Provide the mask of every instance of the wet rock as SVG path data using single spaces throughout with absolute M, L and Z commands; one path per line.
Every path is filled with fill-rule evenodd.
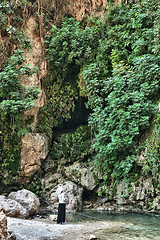
M 3 206 L 3 210 L 4 209 L 7 216 L 18 218 L 27 218 L 29 215 L 28 211 L 19 203 L 17 201 L 10 199 L 8 199 L 4 196 L 0 196 L 0 205 Z
M 31 215 L 35 214 L 39 209 L 40 205 L 40 201 L 39 200 L 36 196 L 35 194 L 28 190 L 24 189 L 22 190 L 20 190 L 16 192 L 11 192 L 8 197 L 8 198 L 12 199 L 16 201 L 20 204 L 26 209 L 27 209 L 28 213 Z

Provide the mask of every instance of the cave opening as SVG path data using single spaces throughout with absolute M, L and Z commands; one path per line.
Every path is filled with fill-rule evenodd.
M 85 205 L 89 205 L 90 204 L 91 205 L 96 202 L 96 201 L 98 197 L 97 193 L 93 190 L 90 190 L 84 189 L 82 196 L 82 201 L 85 208 Z
M 78 127 L 82 125 L 87 125 L 88 123 L 88 119 L 90 112 L 91 114 L 91 109 L 87 109 L 86 106 L 86 102 L 87 104 L 88 98 L 86 97 L 79 97 L 79 99 L 75 101 L 75 110 L 70 113 L 71 117 L 71 118 L 66 121 L 67 120 L 63 120 L 57 127 L 53 128 L 53 141 L 58 136 L 63 133 L 68 133 L 76 130 L 77 128 Z

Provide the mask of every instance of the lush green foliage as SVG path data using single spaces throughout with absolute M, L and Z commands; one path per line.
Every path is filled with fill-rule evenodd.
M 31 69 L 28 65 L 24 65 L 25 60 L 23 54 L 22 50 L 17 50 L 12 56 L 8 61 L 5 67 L 1 70 L 0 75 L 0 147 L 0 160 L 1 172 L 0 179 L 3 183 L 7 184 L 6 178 L 12 180 L 12 177 L 16 175 L 21 159 L 20 155 L 21 149 L 21 137 L 28 131 L 24 126 L 22 118 L 24 111 L 31 108 L 34 103 L 34 99 L 36 99 L 39 91 L 37 87 L 24 88 L 21 83 L 21 77 L 28 76 L 34 73 L 37 69 Z
M 53 133 L 53 128 L 57 127 L 59 125 L 64 121 L 67 121 L 70 117 L 71 119 L 71 111 L 73 111 L 75 106 L 74 101 L 77 97 L 77 93 L 73 85 L 73 89 L 71 83 L 67 82 L 65 83 L 60 79 L 56 79 L 56 80 L 50 75 L 49 75 L 44 84 L 46 91 L 47 99 L 44 107 L 41 108 L 39 112 L 39 120 L 37 126 L 37 131 L 40 132 L 46 136 L 47 136 L 49 141 L 52 141 Z
M 144 131 L 150 128 L 150 123 L 153 116 L 157 110 L 157 105 L 158 95 L 160 91 L 160 61 L 159 52 L 160 46 L 159 35 L 160 25 L 159 16 L 160 6 L 158 1 L 141 1 L 141 4 L 110 6 L 104 20 L 97 18 L 88 19 L 86 22 L 77 22 L 73 19 L 64 19 L 60 28 L 54 26 L 47 41 L 48 47 L 48 53 L 47 57 L 50 63 L 50 68 L 53 74 L 53 79 L 61 79 L 64 85 L 69 82 L 75 87 L 80 94 L 88 96 L 88 102 L 87 106 L 92 109 L 92 113 L 89 119 L 89 124 L 92 128 L 94 133 L 93 148 L 95 151 L 95 159 L 96 165 L 101 172 L 105 181 L 112 178 L 117 179 L 124 178 L 128 178 L 129 174 L 134 176 L 142 166 L 138 161 L 137 156 L 139 152 L 139 142 Z
M 86 157 L 90 156 L 91 152 L 91 140 L 90 131 L 89 127 L 85 126 L 79 126 L 74 133 L 70 133 L 64 134 L 56 139 L 56 141 L 54 141 L 52 148 L 52 158 L 58 161 L 60 159 L 64 159 L 67 163 L 72 163 L 79 160 L 83 161 Z
M 24 9 L 28 9 L 26 8 L 30 6 L 30 3 L 26 1 L 22 2 L 23 1 L 18 1 L 11 0 L 13 1 L 1 1 L 0 6 L 0 21 L 1 39 L 0 48 L 1 56 L 0 54 L 1 64 L 2 64 L 6 57 L 12 56 L 13 52 L 13 47 L 17 46 L 18 48 L 23 49 L 30 49 L 31 47 L 30 39 L 23 29 L 24 25 L 24 21 L 25 21 L 27 16 L 24 13 Z
M 37 131 L 44 133 L 48 136 L 49 139 L 52 139 L 52 128 L 56 127 L 64 121 L 67 121 L 70 117 L 75 108 L 75 101 L 78 100 L 79 90 L 77 82 L 77 74 L 79 73 L 80 69 L 83 64 L 87 63 L 87 59 L 90 59 L 91 51 L 91 47 L 89 46 L 92 42 L 94 37 L 93 38 L 92 30 L 88 26 L 83 30 L 81 27 L 80 23 L 73 19 L 74 18 L 68 19 L 66 18 L 62 20 L 61 28 L 54 26 L 51 30 L 51 34 L 47 37 L 45 42 L 47 47 L 47 58 L 49 61 L 49 71 L 48 76 L 44 83 L 45 91 L 46 89 L 47 100 L 46 104 L 40 111 L 39 118 L 39 122 L 37 126 Z
M 130 9 L 126 6 L 112 7 L 106 17 L 107 23 L 106 31 L 107 35 L 105 49 L 105 54 L 109 53 L 112 66 L 112 72 L 108 78 L 106 73 L 106 79 L 102 78 L 100 66 L 102 64 L 96 59 L 95 63 L 87 66 L 81 74 L 87 85 L 89 100 L 88 105 L 94 110 L 89 120 L 89 124 L 94 127 L 95 133 L 95 137 L 93 146 L 97 153 L 95 158 L 97 166 L 103 171 L 103 175 L 106 175 L 106 179 L 111 176 L 114 178 L 120 178 L 124 177 L 128 178 L 129 174 L 137 172 L 138 162 L 136 155 L 138 152 L 138 142 L 143 132 L 150 127 L 150 122 L 151 118 L 158 108 L 156 102 L 159 92 L 160 71 L 159 58 L 159 54 L 154 50 L 158 48 L 155 45 L 157 35 L 154 39 L 155 25 L 157 22 L 158 12 L 157 14 L 158 3 L 153 3 L 147 2 L 142 2 L 141 6 L 135 5 Z

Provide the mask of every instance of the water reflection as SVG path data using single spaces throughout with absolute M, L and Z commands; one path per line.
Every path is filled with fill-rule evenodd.
M 160 240 L 160 215 L 145 214 L 131 213 L 112 213 L 103 211 L 99 212 L 90 211 L 86 211 L 84 212 L 71 214 L 71 216 L 68 212 L 68 221 L 72 222 L 91 221 L 95 220 L 100 221 L 106 221 L 111 223 L 111 227 L 110 227 L 104 231 L 104 230 L 97 233 L 100 240 L 120 240 L 118 239 L 128 240 L 132 239 L 133 240 L 149 240 L 147 239 L 154 240 Z

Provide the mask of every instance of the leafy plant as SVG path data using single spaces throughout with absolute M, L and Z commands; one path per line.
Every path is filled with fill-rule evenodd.
M 39 90 L 36 86 L 28 88 L 22 86 L 21 81 L 22 76 L 29 75 L 33 74 L 37 69 L 32 69 L 27 65 L 24 64 L 25 60 L 22 50 L 16 50 L 11 58 L 9 58 L 7 63 L 5 67 L 1 70 L 0 75 L 0 147 L 0 163 L 1 169 L 0 180 L 4 183 L 5 179 L 9 183 L 11 176 L 15 176 L 19 167 L 21 156 L 20 158 L 21 146 L 21 138 L 27 131 L 24 125 L 22 118 L 24 111 L 31 108 L 34 104 L 34 100 L 38 97 Z
M 143 133 L 151 128 L 151 122 L 157 111 L 157 107 L 158 95 L 160 91 L 159 84 L 160 75 L 159 42 L 159 1 L 142 1 L 133 5 L 133 1 L 128 5 L 124 4 L 116 5 L 110 4 L 104 20 L 96 17 L 88 19 L 82 22 L 78 22 L 72 18 L 64 18 L 60 26 L 53 26 L 49 35 L 46 39 L 47 53 L 50 73 L 48 77 L 46 88 L 48 98 L 47 102 L 48 106 L 46 110 L 49 114 L 48 121 L 55 121 L 58 127 L 61 117 L 66 120 L 69 116 L 69 112 L 74 104 L 74 98 L 79 95 L 88 97 L 88 102 L 86 107 L 92 110 L 88 122 L 93 132 L 93 145 L 95 163 L 104 178 L 104 183 L 130 178 L 137 177 L 142 167 L 137 158 L 139 151 L 139 143 Z M 57 118 L 51 113 L 57 103 L 63 111 L 60 111 L 60 117 Z M 57 86 L 61 86 L 62 91 L 57 98 L 59 90 Z M 68 106 L 66 113 L 64 106 L 66 102 Z M 55 107 L 57 116 L 58 108 Z M 71 88 L 75 90 L 73 94 Z M 66 101 L 62 96 L 66 96 Z M 71 97 L 71 102 L 67 100 Z

